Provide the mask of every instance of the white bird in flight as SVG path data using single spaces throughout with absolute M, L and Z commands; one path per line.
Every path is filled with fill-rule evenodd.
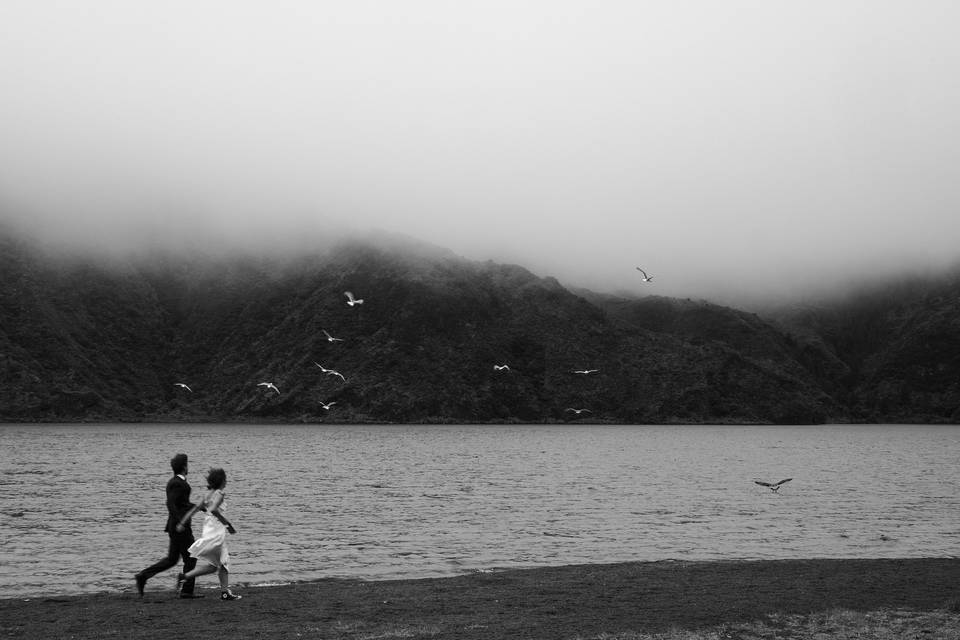
M 351 307 L 355 305 L 363 304 L 364 300 L 362 299 L 356 299 L 353 294 L 349 291 L 345 291 L 344 294 L 347 298 L 347 304 Z
M 585 375 L 599 371 L 599 369 L 586 369 L 582 370 L 573 370 L 572 373 L 577 374 L 581 374 Z
M 492 367 L 497 371 L 510 370 L 510 368 L 507 364 L 497 365 L 496 364 Z
M 779 491 L 781 485 L 792 480 L 792 478 L 788 478 L 779 481 L 775 483 L 771 483 L 760 481 L 754 481 L 756 484 L 770 488 L 774 492 Z
M 276 386 L 271 382 L 262 382 L 257 385 L 258 386 L 263 386 L 267 388 L 267 389 L 271 389 L 275 391 L 279 394 L 280 394 L 280 392 Z
M 638 267 L 635 268 L 642 274 L 642 281 L 645 282 L 652 282 L 652 276 L 648 276 L 648 275 L 643 269 L 638 266 Z
M 332 401 L 328 403 L 326 403 L 320 402 L 320 404 L 324 410 L 329 410 L 332 405 L 336 404 L 336 401 Z
M 328 341 L 328 342 L 343 341 L 343 339 L 338 338 L 334 337 L 328 332 L 326 330 L 322 330 Z
M 339 376 L 345 383 L 345 379 L 343 375 L 337 371 L 323 367 L 320 363 L 315 362 L 314 364 L 321 369 L 321 371 L 329 375 Z
M 581 413 L 586 412 L 591 412 L 591 410 L 584 408 L 579 409 L 575 408 L 567 408 L 566 411 L 570 411 L 573 412 L 578 415 Z
M 192 393 L 192 389 L 187 385 L 183 383 L 178 382 L 173 384 L 175 384 L 175 386 L 181 387 Z

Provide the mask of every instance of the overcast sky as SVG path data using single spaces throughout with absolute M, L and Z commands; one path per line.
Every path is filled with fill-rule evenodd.
M 942 268 L 960 260 L 960 3 L 952 1 L 746 1 L 410 0 L 319 2 L 264 1 L 4 0 L 0 6 L 0 213 L 53 237 L 68 234 L 118 244 L 145 237 L 173 237 L 192 229 L 234 241 L 311 234 L 344 224 L 401 231 L 469 257 L 515 262 L 574 285 L 713 299 L 773 294 L 801 295 L 829 283 L 912 268 Z M 637 265 L 654 275 L 652 285 L 639 283 Z

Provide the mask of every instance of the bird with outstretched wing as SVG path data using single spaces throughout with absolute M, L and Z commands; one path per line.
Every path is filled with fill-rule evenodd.
M 770 483 L 762 481 L 754 481 L 756 484 L 770 488 L 771 491 L 775 492 L 779 491 L 781 485 L 792 480 L 792 478 L 787 478 L 774 483 Z

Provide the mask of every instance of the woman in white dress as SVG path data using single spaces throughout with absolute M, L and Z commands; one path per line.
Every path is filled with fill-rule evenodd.
M 214 468 L 206 475 L 209 492 L 202 502 L 196 505 L 177 525 L 177 531 L 182 530 L 195 512 L 203 507 L 207 513 L 204 520 L 201 534 L 187 550 L 197 561 L 196 567 L 187 573 L 178 575 L 178 591 L 185 580 L 199 576 L 217 572 L 220 583 L 222 600 L 234 600 L 242 598 L 229 590 L 229 555 L 226 542 L 227 533 L 232 534 L 236 532 L 232 525 L 223 514 L 224 490 L 226 483 L 226 474 L 222 468 Z

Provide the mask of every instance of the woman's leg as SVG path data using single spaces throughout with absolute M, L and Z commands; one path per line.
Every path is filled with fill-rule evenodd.
M 241 599 L 242 596 L 232 593 L 229 588 L 229 573 L 227 567 L 221 566 L 218 572 L 221 590 L 221 600 L 236 600 Z
M 183 575 L 185 579 L 196 578 L 196 577 L 212 573 L 217 571 L 217 567 L 211 564 L 199 560 L 195 568 Z

